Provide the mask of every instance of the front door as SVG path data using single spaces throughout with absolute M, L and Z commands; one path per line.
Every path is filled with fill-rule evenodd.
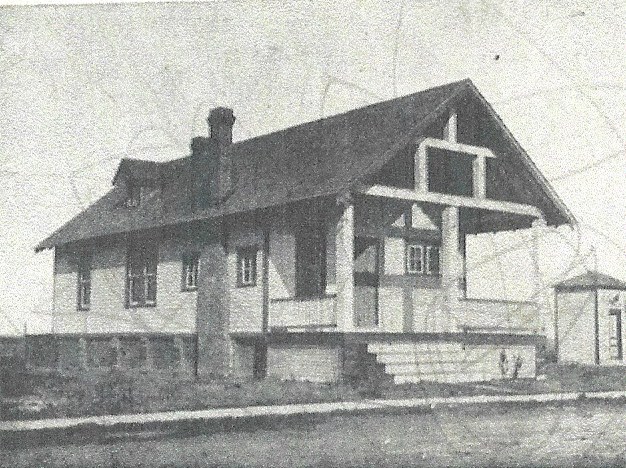
M 355 289 L 354 293 L 355 317 L 355 325 L 358 327 L 373 327 L 377 326 L 379 321 L 378 312 L 379 261 L 380 244 L 379 239 L 370 237 L 355 237 L 354 266 L 354 279 Z

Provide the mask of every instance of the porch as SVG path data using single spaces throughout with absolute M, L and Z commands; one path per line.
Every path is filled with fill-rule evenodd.
M 530 335 L 542 333 L 542 320 L 538 305 L 532 302 L 472 298 L 467 295 L 467 272 L 466 236 L 480 231 L 479 221 L 489 220 L 491 229 L 498 214 L 502 215 L 503 223 L 532 223 L 527 213 L 497 213 L 480 206 L 450 206 L 401 198 L 361 194 L 347 200 L 319 202 L 282 215 L 269 234 L 268 265 L 267 331 L 301 332 L 306 331 L 356 333 L 478 333 Z
M 520 185 L 510 188 L 506 175 L 504 159 L 486 146 L 490 142 L 468 138 L 457 139 L 458 121 L 456 111 L 452 110 L 445 121 L 404 147 L 372 177 L 337 195 L 300 201 L 277 210 L 264 219 L 268 228 L 265 233 L 266 289 L 263 293 L 263 320 L 248 319 L 256 328 L 239 331 L 264 332 L 279 330 L 290 332 L 312 331 L 349 333 L 475 333 L 525 335 L 541 334 L 543 326 L 539 308 L 535 303 L 510 301 L 495 297 L 489 300 L 468 298 L 467 239 L 469 235 L 545 226 L 545 216 L 535 198 L 528 196 L 527 187 Z M 249 298 L 240 294 L 242 308 L 255 314 L 248 306 Z
M 461 299 L 445 304 L 445 297 L 442 291 L 428 292 L 416 287 L 411 293 L 409 305 L 402 302 L 407 299 L 401 294 L 396 304 L 388 304 L 371 324 L 363 323 L 353 326 L 350 331 L 356 333 L 459 333 L 535 335 L 542 332 L 543 325 L 541 320 L 539 306 L 535 303 L 498 300 L 472 299 Z M 268 327 L 270 332 L 280 331 L 289 332 L 330 332 L 341 331 L 336 294 L 319 298 L 298 298 L 274 300 L 270 301 Z M 382 291 L 389 298 L 398 295 L 392 290 Z M 357 323 L 358 310 L 354 307 L 352 312 L 353 320 Z

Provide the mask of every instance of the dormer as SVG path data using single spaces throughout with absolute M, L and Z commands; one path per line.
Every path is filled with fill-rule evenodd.
M 124 194 L 120 206 L 130 208 L 135 208 L 140 206 L 147 193 L 157 189 L 160 181 L 158 162 L 125 158 L 121 161 L 113 181 L 114 185 L 120 187 Z

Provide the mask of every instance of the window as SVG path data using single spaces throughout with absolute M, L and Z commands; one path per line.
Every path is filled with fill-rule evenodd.
M 413 244 L 407 246 L 407 273 L 414 274 L 420 274 L 424 273 L 424 250 L 422 245 Z
M 91 256 L 88 254 L 82 253 L 78 259 L 77 282 L 78 293 L 77 296 L 77 304 L 78 310 L 88 310 L 90 306 L 91 292 Z
M 127 289 L 128 305 L 132 307 L 141 306 L 151 306 L 156 304 L 157 270 L 158 254 L 157 243 L 153 240 L 144 239 L 140 240 L 134 239 L 129 246 L 127 282 Z
M 141 185 L 129 181 L 127 187 L 127 194 L 126 203 L 125 203 L 127 207 L 137 207 L 140 205 L 142 189 Z
M 192 253 L 187 253 L 183 255 L 183 264 L 182 283 L 184 291 L 191 291 L 197 289 L 198 277 L 199 259 L 199 255 L 196 251 Z
M 257 267 L 257 246 L 247 247 L 238 249 L 237 254 L 237 287 L 256 286 Z
M 428 245 L 420 243 L 407 244 L 406 255 L 406 274 L 439 275 L 440 268 L 439 264 L 440 250 L 439 246 L 433 245 Z

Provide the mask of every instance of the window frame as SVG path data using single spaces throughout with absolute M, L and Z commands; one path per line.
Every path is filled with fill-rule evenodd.
M 182 256 L 182 269 L 181 288 L 183 292 L 187 292 L 196 291 L 198 287 L 199 261 L 200 254 L 196 251 L 192 251 L 188 252 L 184 252 Z M 192 284 L 187 281 L 191 278 L 193 279 Z
M 156 307 L 157 302 L 158 264 L 159 253 L 158 248 L 158 243 L 153 239 L 138 239 L 134 238 L 129 243 L 127 256 L 126 281 L 126 308 Z M 135 281 L 141 281 L 142 296 L 141 300 L 134 300 Z M 133 262 L 138 261 L 136 266 Z M 148 299 L 149 296 L 153 296 L 153 298 Z
M 257 258 L 259 249 L 257 245 L 242 247 L 237 248 L 237 261 L 236 265 L 237 279 L 237 287 L 255 287 L 257 284 Z M 245 264 L 246 260 L 250 261 L 249 268 Z M 249 273 L 249 279 L 245 278 L 247 270 Z
M 407 241 L 405 251 L 405 274 L 415 276 L 428 276 L 435 277 L 440 276 L 441 260 L 440 261 L 441 250 L 440 246 L 432 243 L 417 241 Z M 412 268 L 411 261 L 411 252 L 419 249 L 419 254 L 420 268 L 418 269 Z M 438 263 L 436 270 L 432 268 L 431 263 L 432 251 L 436 249 L 438 253 L 437 257 Z
M 420 243 L 415 242 L 411 242 L 406 245 L 405 263 L 406 269 L 406 273 L 412 275 L 420 275 L 424 274 L 424 246 Z M 419 250 L 419 257 L 420 267 L 419 269 L 413 268 L 411 264 L 413 258 L 417 258 L 411 253 L 417 251 L 415 250 Z
M 77 264 L 77 310 L 82 311 L 89 310 L 91 306 L 92 284 L 91 276 L 92 264 L 92 255 L 88 252 L 82 252 L 78 255 Z M 87 289 L 87 294 L 85 294 L 85 286 Z M 88 301 L 84 301 L 86 297 Z

